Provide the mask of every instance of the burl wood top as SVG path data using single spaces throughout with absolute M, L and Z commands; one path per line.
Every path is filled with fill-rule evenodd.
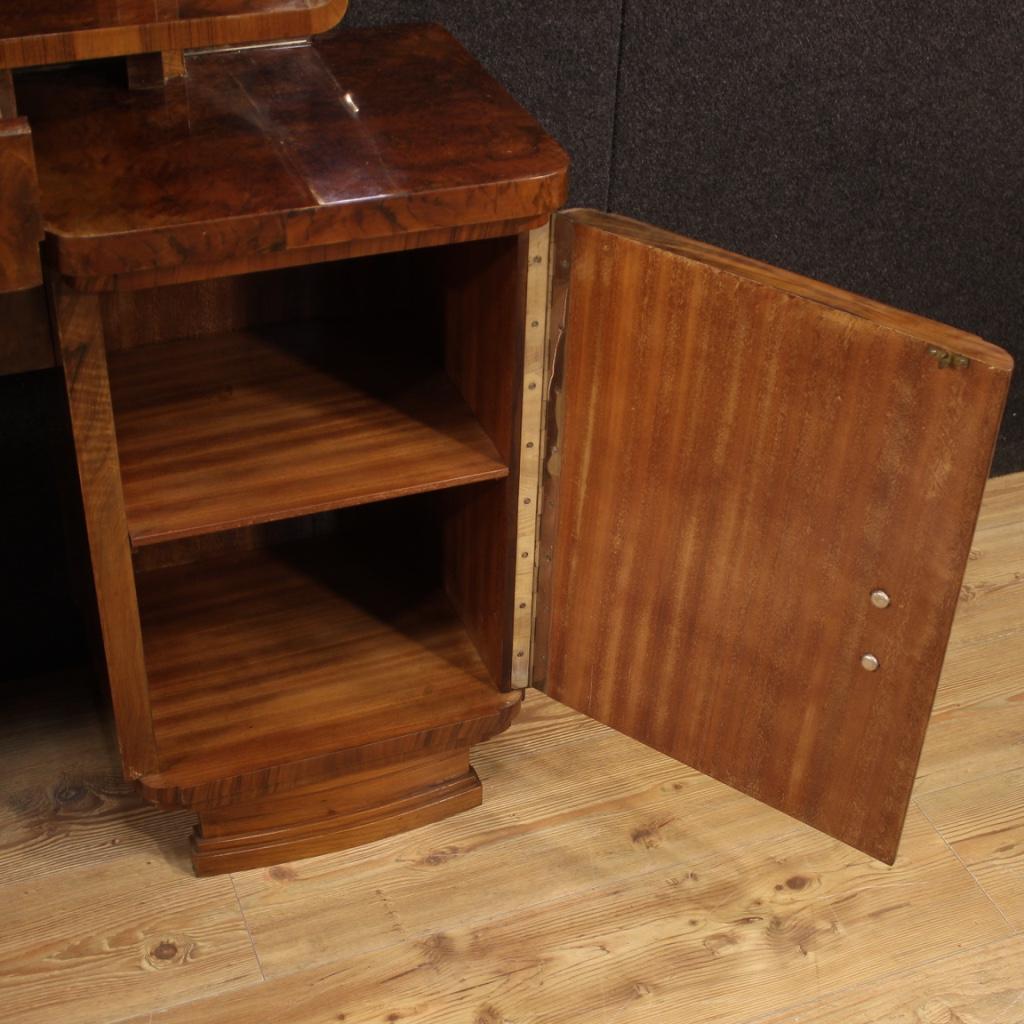
M 346 11 L 348 0 L 5 0 L 0 11 L 0 68 L 14 68 L 156 51 L 300 37 L 326 31 L 338 23 Z
M 51 256 L 65 275 L 95 277 L 449 228 L 547 217 L 565 201 L 566 154 L 448 33 L 435 25 L 347 31 L 304 45 L 200 53 L 188 57 L 188 78 L 163 90 L 128 92 L 112 67 L 77 67 L 30 76 L 19 87 L 19 104 L 34 132 L 44 220 Z

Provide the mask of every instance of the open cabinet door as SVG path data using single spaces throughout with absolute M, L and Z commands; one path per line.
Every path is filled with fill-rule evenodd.
M 541 591 L 535 676 L 550 696 L 889 863 L 895 857 L 1011 373 L 1009 355 L 978 338 L 726 252 L 615 216 L 574 210 L 556 220 L 552 303 L 552 368 L 541 536 Z

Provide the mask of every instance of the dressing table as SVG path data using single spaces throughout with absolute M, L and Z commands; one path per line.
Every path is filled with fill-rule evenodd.
M 435 25 L 330 32 L 345 12 L 339 0 L 165 0 L 76 3 L 8 4 L 0 28 L 0 304 L 6 372 L 52 363 L 63 370 L 104 659 L 125 773 L 152 803 L 198 813 L 192 859 L 198 874 L 249 868 L 352 846 L 446 817 L 482 800 L 469 750 L 510 726 L 527 684 L 888 862 L 894 858 L 1009 380 L 1010 357 L 979 338 L 611 214 L 560 210 L 566 199 L 567 156 L 449 34 Z

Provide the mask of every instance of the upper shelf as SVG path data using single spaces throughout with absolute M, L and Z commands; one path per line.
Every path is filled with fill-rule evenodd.
M 310 44 L 189 54 L 186 78 L 171 89 L 131 92 L 103 65 L 80 66 L 27 76 L 19 83 L 18 101 L 33 127 L 45 229 L 51 256 L 65 276 L 92 278 L 221 261 L 281 256 L 291 251 L 398 236 L 516 222 L 509 233 L 556 211 L 566 198 L 567 155 L 446 31 L 435 25 L 340 31 Z
M 129 533 L 134 547 L 253 524 L 504 477 L 510 472 L 452 383 L 441 372 L 424 372 L 410 355 L 387 357 L 379 343 L 368 357 L 336 324 L 314 322 L 232 332 L 143 347 L 111 355 L 110 375 Z
M 9 0 L 0 14 L 0 68 L 15 68 L 159 51 L 247 43 L 307 36 L 325 31 L 341 21 L 349 0 L 112 0 Z

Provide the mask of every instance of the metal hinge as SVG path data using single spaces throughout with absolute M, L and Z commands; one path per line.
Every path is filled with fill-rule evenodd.
M 935 358 L 940 368 L 948 368 L 961 369 L 967 367 L 971 361 L 967 357 L 959 353 L 952 352 L 930 344 L 927 348 L 927 354 Z

